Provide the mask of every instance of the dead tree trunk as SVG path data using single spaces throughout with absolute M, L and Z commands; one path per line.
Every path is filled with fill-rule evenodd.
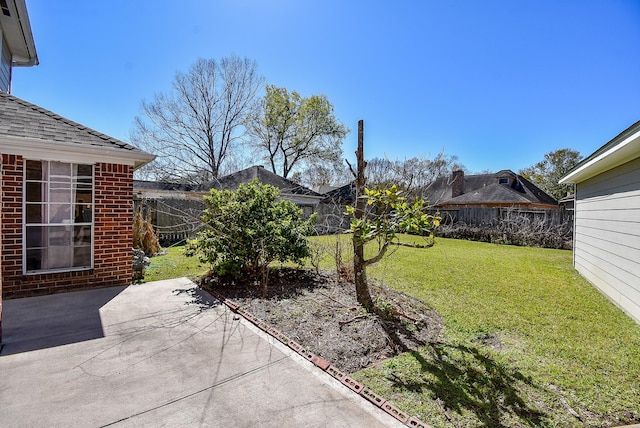
M 366 274 L 366 267 L 364 251 L 364 243 L 355 233 L 353 236 L 354 258 L 354 279 L 357 299 L 360 304 L 368 310 L 373 309 L 373 303 L 368 286 Z M 365 173 L 366 163 L 364 159 L 364 139 L 363 120 L 358 120 L 358 147 L 356 152 L 357 164 L 357 171 L 353 171 L 355 176 L 356 197 L 355 206 L 355 219 L 361 220 L 365 217 L 366 201 L 362 197 L 365 193 L 364 189 L 366 184 Z

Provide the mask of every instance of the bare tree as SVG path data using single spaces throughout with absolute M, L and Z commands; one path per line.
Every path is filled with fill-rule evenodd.
M 315 163 L 308 166 L 300 175 L 300 183 L 310 188 L 315 189 L 325 186 L 332 186 L 337 187 L 348 183 L 353 180 L 353 178 L 348 168 L 341 163 Z
M 446 175 L 450 175 L 453 170 L 458 169 L 465 169 L 458 162 L 457 156 L 449 156 L 441 152 L 435 158 L 431 159 L 425 156 L 414 157 L 402 160 L 397 159 L 393 160 L 386 158 L 373 158 L 367 162 L 367 181 L 371 187 L 380 188 L 395 185 L 406 191 L 418 191 L 427 187 L 440 176 Z
M 155 95 L 152 101 L 142 103 L 144 118 L 136 117 L 131 137 L 133 143 L 157 155 L 157 159 L 149 169 L 156 176 L 173 177 L 173 181 L 179 181 L 197 183 L 217 178 L 223 169 L 232 148 L 240 143 L 245 132 L 244 123 L 256 100 L 264 79 L 258 75 L 255 61 L 231 56 L 218 61 L 211 59 L 198 59 L 186 73 L 177 72 L 171 93 Z

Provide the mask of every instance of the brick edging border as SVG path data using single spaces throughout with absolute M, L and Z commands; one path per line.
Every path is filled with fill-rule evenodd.
M 200 287 L 224 304 L 233 312 L 241 315 L 261 330 L 270 335 L 322 370 L 327 373 L 357 394 L 361 396 L 375 406 L 381 409 L 409 427 L 416 428 L 431 428 L 431 426 L 408 414 L 402 411 L 392 403 L 357 381 L 336 367 L 330 364 L 322 358 L 308 350 L 302 345 L 291 339 L 275 328 L 270 326 L 267 322 L 255 316 L 250 312 L 243 308 L 237 303 L 231 300 L 209 287 L 201 285 Z

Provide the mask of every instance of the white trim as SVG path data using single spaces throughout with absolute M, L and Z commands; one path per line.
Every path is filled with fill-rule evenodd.
M 632 160 L 640 157 L 640 131 L 636 132 L 608 150 L 590 160 L 583 165 L 560 180 L 559 184 L 579 183 Z
M 12 54 L 12 66 L 33 66 L 39 64 L 29 16 L 26 5 L 25 0 L 7 0 L 7 6 L 9 10 L 10 16 L 0 15 L 0 27 L 10 49 Z
M 112 148 L 103 146 L 56 141 L 10 136 L 0 136 L 0 153 L 6 154 L 19 155 L 27 158 L 75 163 L 93 164 L 98 162 L 128 165 L 138 168 L 153 160 L 155 156 L 144 151 Z

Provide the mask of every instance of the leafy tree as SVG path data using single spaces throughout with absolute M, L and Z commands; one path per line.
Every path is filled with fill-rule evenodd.
M 416 248 L 427 248 L 434 245 L 434 231 L 439 225 L 440 217 L 424 213 L 424 201 L 420 199 L 408 204 L 398 187 L 394 185 L 387 189 L 364 189 L 364 195 L 358 199 L 365 202 L 365 208 L 347 206 L 347 212 L 351 217 L 350 231 L 353 235 L 354 251 L 354 274 L 356 290 L 359 303 L 368 308 L 372 308 L 372 301 L 368 288 L 366 273 L 366 268 L 370 265 L 378 262 L 383 258 L 390 246 L 408 246 Z M 407 233 L 427 237 L 427 243 L 423 244 L 408 243 L 401 240 L 402 233 Z M 364 257 L 364 245 L 373 241 L 377 243 L 374 255 L 368 258 Z M 360 210 L 361 215 L 357 214 L 356 210 Z
M 534 183 L 552 197 L 558 200 L 570 193 L 574 190 L 572 184 L 558 184 L 559 180 L 581 161 L 582 157 L 578 151 L 568 148 L 546 153 L 543 160 L 527 168 L 520 170 L 519 174 Z
M 295 91 L 290 92 L 285 88 L 267 85 L 266 92 L 258 110 L 249 118 L 248 127 L 254 145 L 264 156 L 265 161 L 269 163 L 272 171 L 286 178 L 295 168 L 304 165 L 335 163 L 340 159 L 342 153 L 341 144 L 349 130 L 335 118 L 332 105 L 324 95 L 315 95 L 305 98 Z
M 355 207 L 347 206 L 347 214 L 351 216 L 350 231 L 353 235 L 352 239 L 354 251 L 354 280 L 358 302 L 368 310 L 375 310 L 367 282 L 366 267 L 382 259 L 391 245 L 399 245 L 424 248 L 434 245 L 434 230 L 439 226 L 440 218 L 423 212 L 424 200 L 416 199 L 414 203 L 407 203 L 400 190 L 395 184 L 391 188 L 372 190 L 365 188 L 366 181 L 363 142 L 364 138 L 363 121 L 358 122 L 357 170 L 351 169 L 355 178 L 357 195 Z M 408 243 L 401 240 L 401 233 L 409 233 L 428 237 L 427 243 L 423 245 Z M 365 244 L 373 241 L 377 243 L 377 250 L 372 257 L 365 257 Z
M 145 118 L 136 117 L 131 136 L 131 142 L 159 156 L 147 168 L 147 173 L 160 178 L 170 178 L 198 184 L 218 177 L 231 150 L 244 134 L 244 121 L 256 102 L 258 93 L 263 83 L 263 78 L 258 75 L 255 61 L 231 56 L 218 61 L 211 59 L 198 59 L 186 73 L 177 72 L 171 93 L 155 95 L 151 102 L 143 101 L 142 108 Z
M 210 265 L 213 272 L 220 275 L 230 275 L 237 277 L 244 275 L 260 280 L 264 296 L 267 290 L 269 264 L 274 261 L 299 263 L 310 254 L 307 237 L 314 232 L 315 215 L 305 221 L 302 210 L 290 201 L 280 200 L 278 189 L 273 186 L 259 183 L 257 179 L 248 184 L 243 184 L 235 191 L 213 189 L 204 199 L 208 207 L 204 212 L 202 219 L 207 226 L 206 230 L 200 233 L 197 239 L 189 242 L 188 255 L 199 254 L 202 262 Z

